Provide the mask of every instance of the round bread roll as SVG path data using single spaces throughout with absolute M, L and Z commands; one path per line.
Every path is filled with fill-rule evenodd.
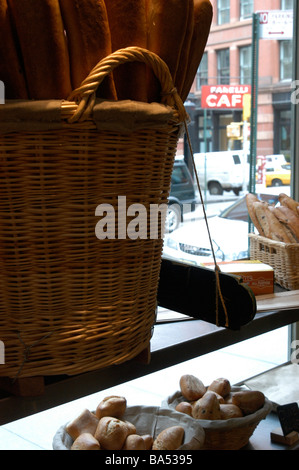
M 173 426 L 163 430 L 156 438 L 153 443 L 152 450 L 176 450 L 183 443 L 184 433 L 184 428 L 181 426 Z
M 176 405 L 175 409 L 176 411 L 184 413 L 190 416 L 192 416 L 192 407 L 191 403 L 184 401 L 182 402 L 181 402 L 177 405 Z
M 102 448 L 106 450 L 121 450 L 123 446 L 128 435 L 128 428 L 125 422 L 113 417 L 104 417 L 100 419 L 94 435 L 94 436 L 99 442 Z
M 179 382 L 182 395 L 183 395 L 186 400 L 191 401 L 196 400 L 202 397 L 206 391 L 206 387 L 204 385 L 202 381 L 193 375 L 189 374 L 185 374 L 180 378 L 180 382 Z
M 216 392 L 217 394 L 223 397 L 227 396 L 230 392 L 231 390 L 231 386 L 229 380 L 225 378 L 219 378 L 217 379 L 216 379 L 209 385 L 207 390 Z
M 225 420 L 227 419 L 234 418 L 238 418 L 243 416 L 243 414 L 240 408 L 237 406 L 233 404 L 220 404 L 220 409 L 221 419 Z
M 99 421 L 97 417 L 87 409 L 86 409 L 81 412 L 81 414 L 67 425 L 66 428 L 67 433 L 71 436 L 74 441 L 79 435 L 83 433 L 87 433 L 94 434 L 98 425 Z
M 142 437 L 142 436 L 135 434 L 130 434 L 132 435 L 128 435 L 125 441 L 123 448 L 123 450 L 146 450 L 145 441 Z
M 193 418 L 198 419 L 212 420 L 216 420 L 221 419 L 220 409 L 220 405 L 218 399 L 214 393 L 207 393 L 195 403 L 193 407 L 192 414 Z
M 105 416 L 112 416 L 117 418 L 121 418 L 124 414 L 126 410 L 127 401 L 124 397 L 116 396 L 108 396 L 103 399 L 98 405 L 95 412 L 96 415 L 99 419 Z

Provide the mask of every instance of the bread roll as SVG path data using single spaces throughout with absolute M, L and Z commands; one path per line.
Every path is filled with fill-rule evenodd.
M 240 408 L 237 406 L 233 404 L 220 404 L 220 411 L 221 419 L 224 420 L 234 418 L 238 418 L 243 417 L 243 414 Z
M 113 52 L 122 48 L 133 46 L 147 48 L 146 23 L 146 13 L 145 0 L 105 0 L 107 11 L 111 35 L 112 49 Z M 146 65 L 138 62 L 123 64 L 117 67 L 114 71 L 114 78 L 118 100 L 124 100 L 129 99 L 133 100 L 147 102 L 146 69 Z
M 193 406 L 192 414 L 193 418 L 198 419 L 216 420 L 221 419 L 220 409 L 220 405 L 215 393 L 207 392 L 203 397 L 198 400 Z
M 173 426 L 163 430 L 156 438 L 153 443 L 152 450 L 176 450 L 183 443 L 184 435 L 184 428 L 180 426 Z
M 151 450 L 153 443 L 153 439 L 152 435 L 148 434 L 140 436 L 143 438 L 145 445 L 145 450 Z
M 265 397 L 263 393 L 259 391 L 245 390 L 243 391 L 235 392 L 232 398 L 232 403 L 240 408 L 245 415 L 251 414 L 255 412 L 264 406 L 265 401 Z
M 80 434 L 87 433 L 94 434 L 98 425 L 99 421 L 97 417 L 87 409 L 86 409 L 81 412 L 81 414 L 66 426 L 66 431 L 72 438 L 74 441 Z
M 176 76 L 178 68 L 188 24 L 189 16 L 189 0 L 147 0 L 147 17 L 148 31 L 147 48 L 158 55 L 167 64 L 174 83 L 177 87 L 176 80 Z M 160 101 L 160 85 L 155 77 L 151 73 L 148 79 L 149 101 Z
M 192 407 L 191 403 L 184 401 L 183 401 L 176 405 L 175 410 L 179 412 L 184 413 L 190 416 L 192 416 Z
M 209 34 L 212 20 L 213 12 L 212 3 L 208 0 L 194 0 L 194 20 L 193 33 L 191 41 L 189 57 L 188 56 L 187 72 L 183 86 L 180 94 L 183 102 L 186 100 L 197 72 L 199 66 L 205 49 Z
M 63 19 L 67 36 L 70 61 L 72 86 L 74 89 L 80 86 L 83 81 L 99 61 L 112 53 L 111 38 L 106 8 L 104 0 L 59 0 Z M 116 92 L 112 75 L 110 74 L 101 84 L 98 89 L 97 94 L 99 97 L 109 99 L 116 99 Z
M 228 396 L 231 391 L 231 386 L 229 380 L 225 378 L 217 378 L 219 379 L 215 379 L 208 387 L 207 391 L 213 391 L 223 397 Z
M 180 385 L 181 392 L 184 398 L 189 401 L 197 400 L 198 399 L 204 395 L 206 391 L 206 388 L 200 379 L 199 379 L 193 375 L 189 374 L 184 374 L 180 379 L 179 383 Z
M 105 416 L 112 416 L 117 418 L 121 418 L 124 414 L 126 410 L 126 405 L 127 403 L 125 398 L 124 397 L 114 396 L 108 396 L 103 399 L 98 405 L 95 412 L 96 415 L 99 419 Z
M 73 443 L 71 447 L 71 450 L 100 450 L 101 448 L 99 443 L 92 434 L 88 433 L 84 433 L 80 435 L 79 435 Z
M 24 72 L 20 56 L 20 52 L 17 44 L 17 40 L 13 30 L 10 13 L 8 7 L 7 0 L 0 0 L 0 80 L 2 80 L 5 86 L 5 99 L 28 99 L 28 94 Z
M 111 417 L 104 417 L 99 420 L 98 425 L 94 434 L 94 436 L 99 442 L 101 446 L 104 450 L 121 450 L 123 446 L 128 435 L 128 429 L 125 423 L 117 418 Z
M 32 99 L 66 99 L 71 91 L 71 85 L 69 57 L 59 3 L 59 0 L 47 0 L 39 1 L 37 6 L 36 0 L 8 0 L 21 49 L 25 73 L 29 96 Z
M 145 441 L 142 437 L 136 434 L 130 434 L 132 435 L 128 435 L 126 439 L 123 447 L 122 450 L 146 450 Z

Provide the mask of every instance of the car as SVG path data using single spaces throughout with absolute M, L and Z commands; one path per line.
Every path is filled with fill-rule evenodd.
M 248 212 L 246 202 L 246 196 L 244 195 L 216 216 L 212 216 L 207 219 L 214 252 L 217 262 L 222 261 L 229 261 L 248 258 Z M 205 263 L 214 261 L 209 235 L 205 219 L 199 220 L 185 223 L 174 232 L 165 235 L 164 242 L 163 257 L 165 258 L 198 265 Z M 270 203 L 277 204 L 278 200 L 278 195 L 262 194 L 259 198 Z
M 190 212 L 194 210 L 199 201 L 199 197 L 198 192 L 194 183 L 190 172 L 184 160 L 182 158 L 174 161 L 173 171 L 172 172 L 170 194 L 168 200 L 168 208 L 166 216 L 166 231 L 170 233 L 177 229 L 183 220 L 184 213 Z
M 270 167 L 266 168 L 266 187 L 274 186 L 278 187 L 276 186 L 290 185 L 291 175 L 291 173 L 290 164 L 284 164 L 278 167 Z

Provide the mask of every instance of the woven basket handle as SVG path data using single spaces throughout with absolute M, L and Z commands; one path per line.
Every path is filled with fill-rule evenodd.
M 161 84 L 161 103 L 176 108 L 178 113 L 179 119 L 182 123 L 187 118 L 187 114 L 181 99 L 175 87 L 167 64 L 157 55 L 145 49 L 137 47 L 128 47 L 117 51 L 102 59 L 92 70 L 89 75 L 78 88 L 74 90 L 68 98 L 69 101 L 76 101 L 78 106 L 75 112 L 69 120 L 69 122 L 73 122 L 85 120 L 89 118 L 92 112 L 93 107 L 95 103 L 96 91 L 103 79 L 108 75 L 118 66 L 124 63 L 133 62 L 141 62 L 151 67 L 151 68 Z

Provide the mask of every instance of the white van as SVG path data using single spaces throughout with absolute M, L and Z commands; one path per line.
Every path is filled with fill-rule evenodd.
M 232 191 L 238 196 L 241 190 L 247 188 L 249 177 L 249 165 L 242 149 L 237 151 L 226 151 L 202 153 L 194 153 L 194 160 L 201 188 L 207 188 L 211 195 L 222 195 L 224 191 Z
M 272 155 L 266 155 L 266 169 L 270 169 L 273 170 L 277 168 L 281 168 L 281 166 L 287 164 L 287 162 L 284 155 L 282 154 L 276 154 Z

